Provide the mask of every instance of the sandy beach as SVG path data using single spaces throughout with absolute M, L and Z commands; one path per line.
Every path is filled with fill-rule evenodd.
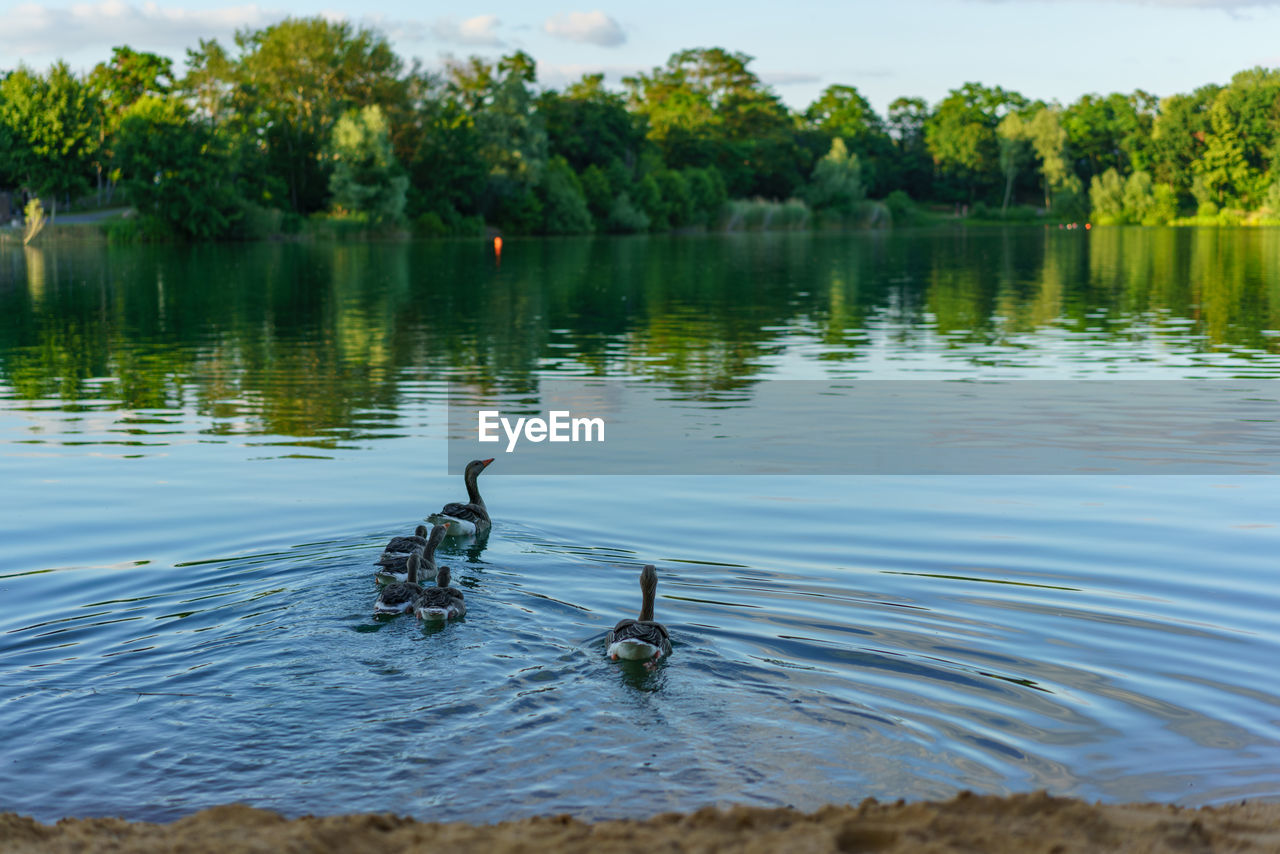
M 641 821 L 626 820 L 585 823 L 568 816 L 541 817 L 490 825 L 425 823 L 388 814 L 372 814 L 286 819 L 274 812 L 237 805 L 216 806 L 166 825 L 129 822 L 112 818 L 64 820 L 51 827 L 11 813 L 0 814 L 0 849 L 9 854 L 85 851 L 140 852 L 174 851 L 217 852 L 417 851 L 441 848 L 454 852 L 650 852 L 657 851 L 698 852 L 1019 852 L 1211 852 L 1280 851 L 1280 803 L 1249 803 L 1192 809 L 1156 804 L 1100 805 L 1038 793 L 1000 797 L 961 794 L 949 801 L 883 804 L 870 799 L 856 806 L 828 806 L 808 814 L 789 809 L 709 808 L 686 814 L 668 813 Z

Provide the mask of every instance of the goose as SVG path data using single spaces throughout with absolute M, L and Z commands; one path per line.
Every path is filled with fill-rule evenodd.
M 383 556 L 402 554 L 407 557 L 408 553 L 416 549 L 425 547 L 427 541 L 428 533 L 426 526 L 420 524 L 416 526 L 414 536 L 397 536 L 392 538 L 385 547 Z
M 642 593 L 642 606 L 638 620 L 628 619 L 621 620 L 606 636 L 607 653 L 611 660 L 621 659 L 650 661 L 672 653 L 668 630 L 661 624 L 653 620 L 657 581 L 655 565 L 646 565 L 639 576 Z
M 374 605 L 374 614 L 401 614 L 411 611 L 416 600 L 424 590 L 417 582 L 417 575 L 420 564 L 420 552 L 412 552 L 407 559 L 407 581 L 393 583 L 383 587 Z
M 468 495 L 468 503 L 450 503 L 445 505 L 442 510 L 427 517 L 427 521 L 434 523 L 449 522 L 449 536 L 465 536 L 483 532 L 491 527 L 491 519 L 477 485 L 477 478 L 495 459 L 490 458 L 485 460 L 473 460 L 468 463 L 464 472 L 464 480 Z
M 445 620 L 465 616 L 466 606 L 462 592 L 449 586 L 450 578 L 450 569 L 446 566 L 439 569 L 436 586 L 424 588 L 422 593 L 415 602 L 413 610 L 420 620 L 435 619 Z
M 434 579 L 437 574 L 437 566 L 434 556 L 438 546 L 445 536 L 450 523 L 435 524 L 427 536 L 424 546 L 415 547 L 408 555 L 390 555 L 385 552 L 377 563 L 378 568 L 375 572 L 375 578 L 381 582 L 403 582 L 408 580 L 408 560 L 411 555 L 417 555 L 419 562 L 418 576 L 424 580 Z M 424 525 L 418 528 L 425 530 Z

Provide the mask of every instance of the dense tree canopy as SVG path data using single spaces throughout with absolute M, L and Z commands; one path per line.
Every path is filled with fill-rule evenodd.
M 919 97 L 898 97 L 882 116 L 853 84 L 831 83 L 805 108 L 792 112 L 752 68 L 753 57 L 719 47 L 690 48 L 610 89 L 603 74 L 589 74 L 560 90 L 540 86 L 535 60 L 519 50 L 495 61 L 476 57 L 449 60 L 440 71 L 405 65 L 378 30 L 313 16 L 237 32 L 230 46 L 204 39 L 190 50 L 181 75 L 169 59 L 122 45 L 85 75 L 60 62 L 43 72 L 20 66 L 0 75 L 0 188 L 43 197 L 49 209 L 95 190 L 102 201 L 118 186 L 155 232 L 202 238 L 254 235 L 255 223 L 299 224 L 304 217 L 348 216 L 379 226 L 412 227 L 429 234 L 474 233 L 487 226 L 528 233 L 623 232 L 708 227 L 738 219 L 726 206 L 727 199 L 803 200 L 816 216 L 848 217 L 885 197 L 896 216 L 914 199 L 950 212 L 967 206 L 1061 217 L 1095 215 L 1100 221 L 1150 223 L 1193 215 L 1236 218 L 1249 211 L 1280 211 L 1280 70 L 1259 68 L 1241 71 L 1229 82 L 1159 99 L 1147 92 L 1087 94 L 1069 104 L 1044 103 L 998 86 L 964 83 L 934 105 Z

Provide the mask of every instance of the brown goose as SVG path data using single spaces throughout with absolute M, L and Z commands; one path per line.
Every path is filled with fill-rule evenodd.
M 422 593 L 415 602 L 413 611 L 420 620 L 436 619 L 445 620 L 465 616 L 466 606 L 462 592 L 449 586 L 450 578 L 450 568 L 446 566 L 439 569 L 436 586 L 424 588 Z
M 428 529 L 423 525 L 417 525 L 413 536 L 397 536 L 392 538 L 384 549 L 383 557 L 399 554 L 403 554 L 406 558 L 409 552 L 425 547 L 428 535 Z
M 468 503 L 453 502 L 445 505 L 442 510 L 427 517 L 427 521 L 434 523 L 449 522 L 449 536 L 464 536 L 484 532 L 491 527 L 491 519 L 477 485 L 477 477 L 495 460 L 491 458 L 484 460 L 474 460 L 468 463 L 464 471 L 464 480 L 468 495 Z
M 412 552 L 407 559 L 407 581 L 389 584 L 382 588 L 374 606 L 374 614 L 399 614 L 411 611 L 416 600 L 424 590 L 417 582 L 417 575 L 420 563 L 420 552 Z
M 376 579 L 380 582 L 402 582 L 407 580 L 408 560 L 411 555 L 417 555 L 419 559 L 419 577 L 426 581 L 436 577 L 437 567 L 434 557 L 437 548 L 447 532 L 448 523 L 434 525 L 425 541 L 424 545 L 416 547 L 407 554 L 400 555 L 384 553 L 377 563 L 378 568 L 375 572 Z M 425 531 L 423 526 L 418 527 Z
M 606 635 L 607 653 L 612 660 L 622 659 L 647 661 L 671 654 L 672 649 L 668 631 L 663 625 L 653 620 L 657 581 L 656 568 L 652 565 L 646 565 L 639 576 L 643 599 L 639 619 L 623 619 Z

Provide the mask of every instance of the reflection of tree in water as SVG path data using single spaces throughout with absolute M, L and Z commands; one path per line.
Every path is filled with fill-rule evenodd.
M 1151 336 L 1184 353 L 1216 348 L 1276 349 L 1266 332 L 1280 326 L 1280 285 L 1265 273 L 1280 261 L 1280 236 L 1260 230 L 1106 228 L 1087 233 L 1029 229 L 881 234 L 790 234 L 508 241 L 500 267 L 482 242 L 297 244 L 179 247 L 66 246 L 0 254 L 0 376 L 17 397 L 123 409 L 190 409 L 214 419 L 213 432 L 282 435 L 326 445 L 390 429 L 404 400 L 445 379 L 461 379 L 481 392 L 535 393 L 541 376 L 636 376 L 684 390 L 740 388 L 767 376 L 781 353 L 800 341 L 810 358 L 857 364 L 875 334 L 909 350 L 932 329 L 960 359 L 977 358 L 987 344 L 1037 347 L 1033 333 L 1051 327 L 1117 341 Z

